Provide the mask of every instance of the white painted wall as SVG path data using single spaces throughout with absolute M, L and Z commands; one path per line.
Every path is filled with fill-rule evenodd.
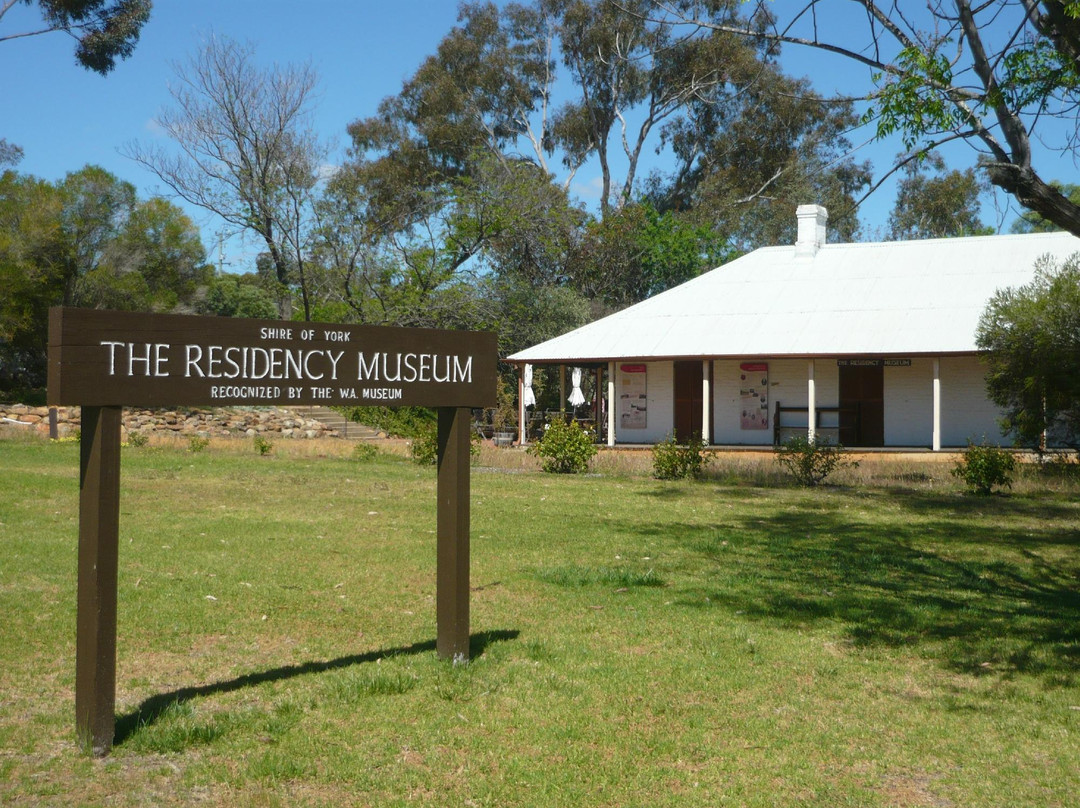
M 786 406 L 807 407 L 807 359 L 753 360 L 716 360 L 713 364 L 713 443 L 723 445 L 771 445 L 773 438 L 773 416 L 777 400 Z M 984 368 L 977 357 L 942 357 L 941 362 L 942 412 L 942 447 L 964 447 L 969 438 L 979 443 L 985 435 L 988 442 L 1007 444 L 998 427 L 999 411 L 985 396 Z M 930 447 L 932 439 L 933 415 L 933 359 L 914 358 L 910 367 L 884 367 L 885 423 L 885 446 Z M 665 440 L 673 430 L 673 362 L 647 362 L 648 427 L 643 430 L 615 428 L 618 443 L 653 443 Z M 769 366 L 769 428 L 765 430 L 741 430 L 740 425 L 740 367 L 741 361 L 767 361 Z M 839 369 L 834 358 L 823 358 L 815 361 L 815 383 L 818 407 L 835 407 L 838 403 Z M 836 414 L 822 414 L 822 436 L 836 442 Z M 805 414 L 789 414 L 784 423 L 806 428 Z M 620 391 L 616 383 L 616 399 Z
M 747 360 L 718 360 L 714 361 L 713 402 L 714 443 L 725 445 L 771 445 L 773 440 L 773 417 L 777 400 L 785 406 L 805 407 L 808 403 L 807 360 L 803 359 Z M 745 361 L 767 361 L 769 368 L 769 424 L 766 430 L 741 430 L 740 365 Z M 817 360 L 815 367 L 815 380 L 818 406 L 835 406 L 838 392 L 838 370 L 834 360 Z M 806 414 L 787 414 L 784 422 L 806 428 Z M 835 426 L 835 416 L 830 414 L 823 417 L 823 426 Z
M 1002 412 L 986 397 L 984 374 L 985 367 L 979 358 L 974 356 L 942 357 L 941 362 L 942 414 L 942 447 L 964 447 L 969 439 L 977 443 L 982 442 L 984 435 L 988 443 L 1007 445 L 1012 442 L 1002 434 L 998 422 Z
M 933 360 L 929 358 L 912 358 L 910 366 L 887 366 L 883 369 L 884 379 L 884 437 L 886 446 L 930 447 L 932 443 L 933 419 Z
M 616 443 L 658 443 L 667 439 L 674 429 L 673 362 L 646 362 L 647 369 L 647 429 L 625 429 L 621 427 L 619 416 L 619 398 L 622 393 L 620 379 L 619 362 L 615 362 L 615 407 Z M 628 364 L 643 364 L 636 361 Z

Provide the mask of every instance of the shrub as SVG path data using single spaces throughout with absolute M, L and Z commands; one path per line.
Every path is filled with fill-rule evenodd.
M 652 451 L 653 459 L 653 476 L 660 480 L 695 479 L 701 474 L 711 458 L 703 452 L 704 444 L 698 435 L 694 435 L 689 443 L 685 445 L 678 444 L 673 435 L 663 442 L 655 445 Z
M 149 438 L 147 434 L 142 432 L 129 432 L 128 437 L 128 445 L 135 448 L 145 447 L 148 444 Z
M 430 424 L 419 429 L 417 436 L 410 442 L 409 447 L 410 455 L 415 462 L 421 465 L 436 465 L 438 461 L 438 445 L 437 424 Z M 480 454 L 482 439 L 479 435 L 474 433 L 470 437 L 470 460 L 476 460 Z
M 586 471 L 590 459 L 597 453 L 597 449 L 591 437 L 574 422 L 568 423 L 561 418 L 555 418 L 548 426 L 542 437 L 529 447 L 529 453 L 539 457 L 544 471 L 552 473 L 581 473 Z
M 1014 455 L 998 446 L 987 445 L 985 441 L 978 446 L 969 441 L 968 448 L 957 461 L 951 473 L 965 482 L 976 494 L 989 495 L 995 486 L 1011 487 L 1013 475 L 1016 469 L 1016 459 Z
M 254 439 L 254 446 L 259 455 L 264 456 L 269 455 L 272 451 L 273 447 L 273 443 L 261 435 L 256 435 Z
M 776 451 L 776 461 L 787 471 L 794 476 L 799 483 L 806 486 L 815 486 L 821 483 L 833 472 L 842 468 L 855 468 L 859 463 L 847 456 L 842 445 L 832 445 L 827 441 L 810 441 L 806 436 L 797 435 L 786 441 Z
M 418 465 L 436 465 L 438 457 L 437 424 L 429 423 L 418 427 L 414 437 L 409 445 L 410 456 Z
M 361 441 L 355 445 L 351 453 L 352 459 L 361 462 L 370 462 L 376 459 L 380 453 L 377 447 L 371 443 Z
M 424 407 L 355 407 L 341 409 L 347 419 L 382 431 L 391 436 L 406 438 L 416 437 L 429 428 L 433 428 L 437 422 L 436 409 Z
M 200 452 L 208 446 L 210 442 L 208 437 L 197 435 L 192 435 L 189 439 L 188 448 L 190 452 L 195 453 Z

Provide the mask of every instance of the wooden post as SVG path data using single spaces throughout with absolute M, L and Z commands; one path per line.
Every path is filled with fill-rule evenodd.
M 559 378 L 560 400 L 559 412 L 564 415 L 566 411 L 566 382 L 565 365 L 560 363 L 559 368 Z
M 83 406 L 81 427 L 80 498 L 78 561 L 75 707 L 79 745 L 96 756 L 106 756 L 112 747 L 115 727 L 115 698 L 120 456 L 122 407 L 117 406 L 101 407 Z
M 469 616 L 470 492 L 470 410 L 466 408 L 440 407 L 438 413 L 437 532 L 437 593 L 436 598 L 437 636 L 436 651 L 440 658 L 463 662 L 469 659 L 470 622 Z

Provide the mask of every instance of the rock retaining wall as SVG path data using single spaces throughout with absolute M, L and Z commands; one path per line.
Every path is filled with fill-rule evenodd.
M 123 408 L 123 437 L 132 432 L 209 437 L 252 437 L 261 434 L 290 438 L 308 439 L 341 436 L 339 431 L 290 410 L 278 408 L 203 408 L 149 409 Z M 49 408 L 0 404 L 0 427 L 33 429 L 48 437 L 49 431 Z M 57 407 L 57 438 L 73 436 L 80 429 L 80 407 Z

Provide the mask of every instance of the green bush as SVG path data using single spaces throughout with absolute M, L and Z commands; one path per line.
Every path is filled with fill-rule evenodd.
M 418 433 L 409 444 L 409 450 L 411 458 L 420 465 L 436 465 L 438 460 L 438 447 L 437 424 L 429 424 L 418 429 Z M 474 460 L 479 457 L 482 440 L 478 434 L 472 434 L 470 445 L 470 459 Z
M 193 453 L 197 453 L 200 452 L 208 446 L 210 442 L 208 437 L 197 435 L 192 435 L 189 437 L 188 450 Z
M 689 443 L 685 445 L 678 444 L 673 435 L 663 442 L 655 445 L 652 451 L 653 459 L 653 476 L 660 480 L 695 479 L 701 475 L 711 458 L 704 451 L 704 444 L 698 435 L 694 435 Z
M 831 445 L 828 441 L 810 441 L 807 437 L 799 435 L 791 438 L 777 449 L 775 460 L 801 484 L 807 486 L 815 486 L 821 483 L 833 472 L 842 468 L 855 468 L 859 463 L 847 456 L 842 445 Z
M 969 441 L 968 448 L 958 460 L 951 473 L 965 482 L 976 494 L 989 495 L 995 486 L 1011 487 L 1013 475 L 1016 469 L 1016 458 L 1012 453 L 997 446 L 988 445 L 984 442 L 978 446 Z
M 587 470 L 589 461 L 597 453 L 597 449 L 590 435 L 573 422 L 568 423 L 560 418 L 555 418 L 547 427 L 542 437 L 529 447 L 529 453 L 539 457 L 544 471 L 552 473 L 582 473 Z
M 434 408 L 420 407 L 353 407 L 340 410 L 347 419 L 382 431 L 391 436 L 406 438 L 415 438 L 426 430 L 434 428 L 437 422 L 437 412 Z
M 273 443 L 261 435 L 256 435 L 254 439 L 254 446 L 259 455 L 264 456 L 269 455 L 272 451 L 273 447 Z
M 380 453 L 377 447 L 371 443 L 361 441 L 355 445 L 351 453 L 352 459 L 361 462 L 370 462 L 376 459 Z
M 148 444 L 149 438 L 147 434 L 142 432 L 128 432 L 128 445 L 132 447 L 138 448 L 146 446 Z
M 438 457 L 437 424 L 432 423 L 419 426 L 409 446 L 410 457 L 419 465 L 436 465 Z

